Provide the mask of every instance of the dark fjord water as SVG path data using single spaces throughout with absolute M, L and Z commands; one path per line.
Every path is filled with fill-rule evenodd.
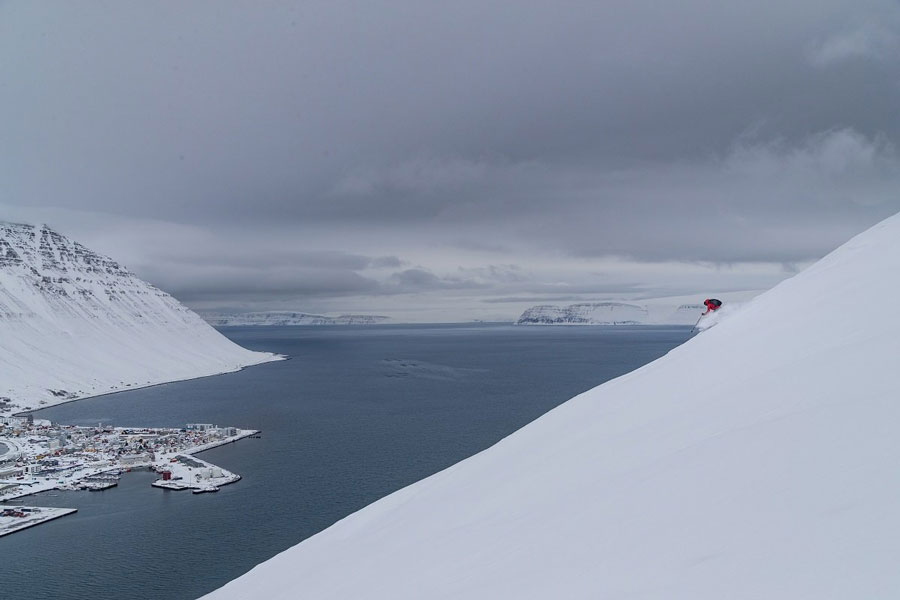
M 581 327 L 453 326 L 230 328 L 222 331 L 244 347 L 287 354 L 292 360 L 258 366 L 237 373 L 170 384 L 75 402 L 41 411 L 37 416 L 63 423 L 177 427 L 189 422 L 209 422 L 263 430 L 263 438 L 245 440 L 203 453 L 203 458 L 242 475 L 244 479 L 208 496 L 150 488 L 155 475 L 145 470 L 124 475 L 117 488 L 102 492 L 51 492 L 27 498 L 28 504 L 76 507 L 79 513 L 0 539 L 0 597 L 9 600 L 140 598 L 193 599 L 220 586 L 267 559 L 381 497 L 444 468 L 487 447 L 576 394 L 655 359 L 689 337 L 685 327 Z

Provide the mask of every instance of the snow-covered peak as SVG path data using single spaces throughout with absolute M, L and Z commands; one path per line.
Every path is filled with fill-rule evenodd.
M 46 226 L 0 222 L 0 409 L 1 413 L 132 387 L 229 371 L 275 358 L 270 354 L 250 352 L 230 342 L 170 295 L 145 282 L 112 259 L 92 251 Z
M 900 419 L 900 315 L 876 305 L 900 293 L 900 215 L 858 236 L 810 268 L 731 313 L 721 312 L 718 323 L 657 361 L 574 398 L 484 452 L 367 507 L 270 560 L 209 596 L 214 599 L 363 598 L 654 598 L 670 600 L 740 598 L 900 598 L 900 495 L 898 423 Z
M 19 268 L 51 277 L 55 275 L 70 275 L 74 273 L 98 273 L 111 274 L 122 277 L 133 276 L 114 260 L 96 253 L 56 232 L 46 225 L 38 226 L 26 224 L 0 222 L 0 267 Z
M 190 312 L 162 291 L 141 280 L 113 259 L 94 252 L 77 242 L 72 241 L 45 225 L 40 226 L 0 222 L 0 314 L 0 318 L 14 318 L 18 313 L 14 307 L 25 308 L 48 315 L 60 310 L 66 313 L 119 318 L 124 312 L 135 318 L 145 318 L 138 305 L 122 306 L 112 303 L 120 299 L 124 300 L 128 292 L 139 295 L 151 294 L 167 300 L 179 312 L 186 314 Z

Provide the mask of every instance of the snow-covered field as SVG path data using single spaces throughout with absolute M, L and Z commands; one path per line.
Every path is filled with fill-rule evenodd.
M 231 371 L 279 358 L 271 354 L 247 351 L 228 340 L 171 296 L 141 280 L 113 260 L 97 254 L 48 228 L 0 222 L 0 414 L 114 391 Z
M 212 594 L 209 599 L 488 598 L 544 599 L 549 598 L 759 599 L 900 598 L 900 368 L 900 319 L 891 308 L 879 309 L 873 303 L 900 294 L 900 215 L 858 236 L 810 268 L 735 311 L 719 315 L 717 324 L 657 361 L 574 398 L 488 450 L 375 503 L 270 560 Z

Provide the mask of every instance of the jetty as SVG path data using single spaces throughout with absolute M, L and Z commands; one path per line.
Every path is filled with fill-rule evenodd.
M 0 506 L 0 537 L 52 520 L 77 512 L 76 508 L 62 508 L 27 506 Z
M 194 494 L 217 492 L 221 486 L 236 482 L 242 478 L 240 476 L 193 456 L 181 454 L 171 458 L 168 464 L 156 465 L 153 470 L 160 474 L 161 478 L 151 484 L 155 487 L 171 490 L 179 490 L 192 489 Z

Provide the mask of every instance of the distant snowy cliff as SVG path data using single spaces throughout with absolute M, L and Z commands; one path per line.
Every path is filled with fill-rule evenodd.
M 645 325 L 652 324 L 663 325 L 689 325 L 695 323 L 704 308 L 701 302 L 685 303 L 677 303 L 669 299 L 656 299 L 642 303 L 604 302 L 580 303 L 561 307 L 554 305 L 538 305 L 525 310 L 516 322 L 520 325 Z M 749 293 L 755 296 L 756 292 L 740 292 L 739 297 L 747 297 Z
M 639 324 L 648 323 L 649 315 L 647 308 L 638 305 L 614 302 L 598 302 L 574 304 L 564 307 L 549 305 L 540 305 L 528 309 L 517 319 L 517 324 L 604 324 L 608 325 L 625 324 Z
M 866 301 L 900 295 L 900 214 L 863 233 L 811 267 L 760 296 L 653 363 L 582 394 L 481 453 L 376 502 L 262 564 L 208 596 L 211 600 L 314 598 L 318 600 L 358 598 L 404 600 L 427 598 L 457 599 L 640 598 L 667 600 L 900 598 L 900 435 L 900 312 L 867 309 Z
M 96 253 L 46 227 L 0 222 L 0 413 L 58 403 L 66 400 L 141 386 L 225 372 L 278 358 L 271 354 L 247 351 L 228 340 L 171 296 L 141 280 L 112 259 Z
M 358 315 L 352 314 L 340 315 L 335 317 L 297 312 L 272 311 L 272 312 L 225 313 L 217 312 L 199 312 L 200 316 L 210 324 L 217 327 L 238 326 L 296 326 L 319 325 L 363 325 L 382 324 L 390 321 L 390 317 L 374 315 Z

